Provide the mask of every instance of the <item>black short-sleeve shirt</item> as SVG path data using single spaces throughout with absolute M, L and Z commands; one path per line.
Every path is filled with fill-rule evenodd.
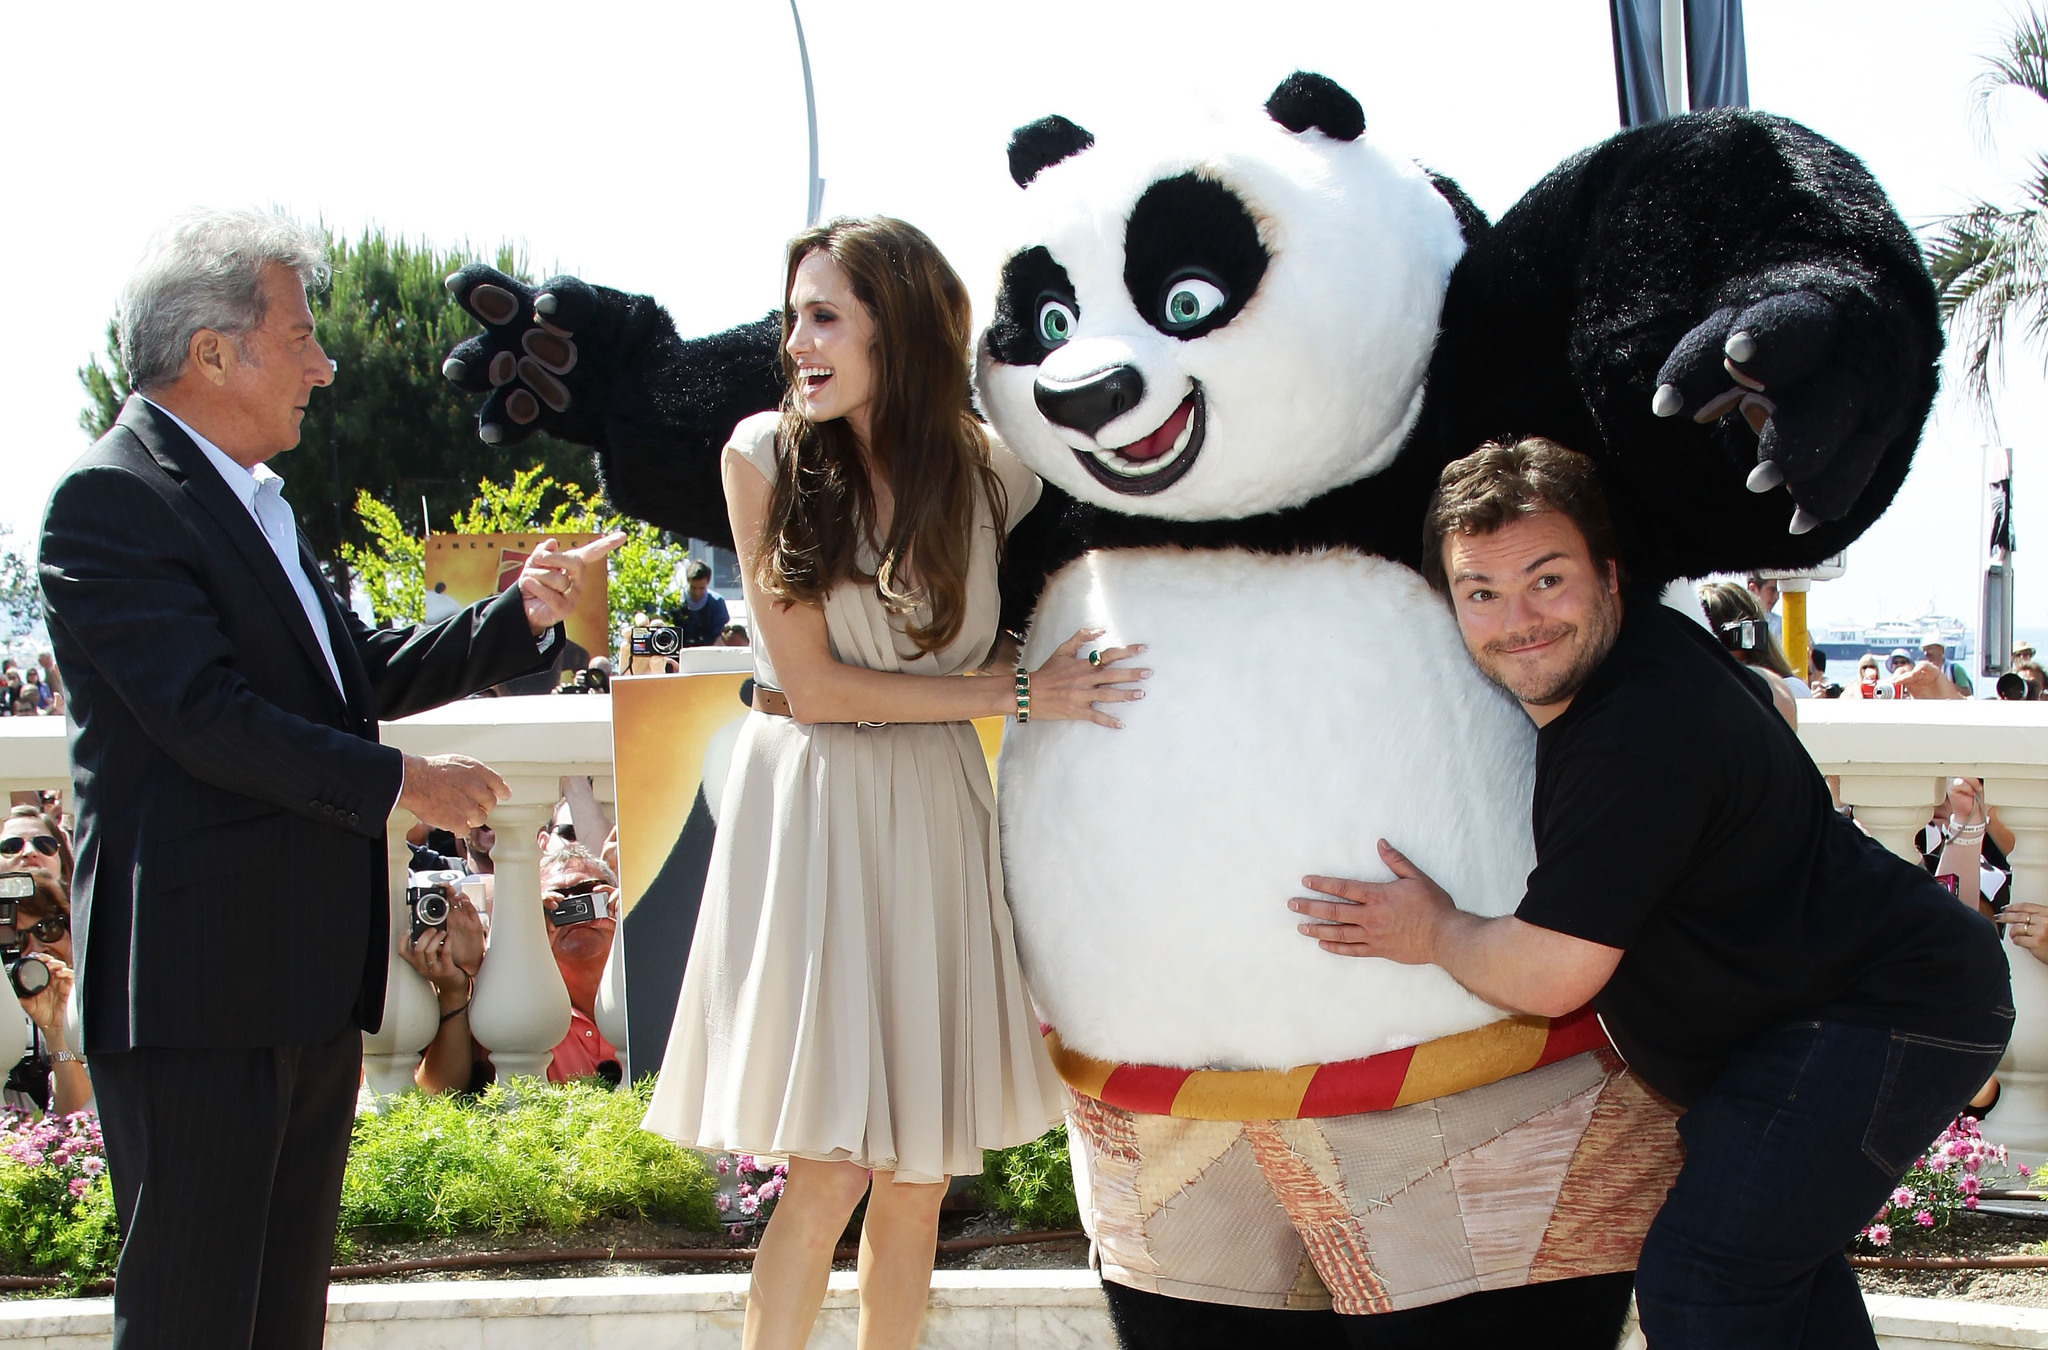
M 1698 624 L 1660 604 L 1632 604 L 1615 646 L 1563 713 L 1539 731 L 1532 817 L 1537 860 L 1517 915 L 1526 922 L 1625 951 L 1613 975 L 1593 1001 L 1618 1049 L 1647 1083 L 1682 1104 L 1702 1096 L 1738 1047 L 1775 1026 L 1812 1017 L 1935 1034 L 1968 1028 L 2009 997 L 2006 967 L 1994 926 L 1834 811 L 1826 783 L 1759 683 L 1751 679 Z

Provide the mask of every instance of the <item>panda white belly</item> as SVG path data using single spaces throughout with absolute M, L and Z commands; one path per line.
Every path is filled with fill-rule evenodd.
M 1001 750 L 999 800 L 1008 893 L 1028 979 L 1042 1014 L 1072 1049 L 1107 1060 L 1188 1067 L 1275 1068 L 1356 1058 L 1473 1028 L 1503 1017 L 1437 968 L 1329 955 L 1300 933 L 1286 903 L 1308 873 L 1386 880 L 1374 843 L 1383 836 L 1443 885 L 1463 909 L 1492 916 L 1513 911 L 1534 861 L 1529 822 L 1535 733 L 1523 712 L 1473 670 L 1447 608 L 1410 568 L 1348 552 L 1272 557 L 1232 551 L 1128 550 L 1087 554 L 1052 578 L 1035 613 L 1026 658 L 1033 666 L 1081 626 L 1107 628 L 1100 645 L 1146 642 L 1147 698 L 1118 707 L 1122 731 L 1074 721 L 1012 725 Z

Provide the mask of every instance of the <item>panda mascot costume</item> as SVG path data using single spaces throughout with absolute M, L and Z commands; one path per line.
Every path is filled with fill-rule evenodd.
M 1103 143 L 1059 116 L 1020 129 L 1009 148 L 1019 221 L 978 353 L 977 394 L 994 430 L 1048 485 L 1011 540 L 1005 620 L 1028 633 L 1027 662 L 1082 625 L 1148 645 L 1149 693 L 1112 737 L 1083 722 L 1013 726 L 1004 741 L 999 802 L 1007 883 L 1026 972 L 1065 1082 L 1075 1178 L 1119 1334 L 1127 1346 L 1615 1344 L 1642 1236 L 1680 1162 L 1672 1109 L 1634 1081 L 1586 1012 L 1548 1021 L 1488 1007 L 1438 969 L 1331 956 L 1298 933 L 1286 902 L 1307 872 L 1385 879 L 1374 841 L 1390 839 L 1470 911 L 1511 913 L 1531 865 L 1532 726 L 1472 669 L 1449 611 L 1416 574 L 1425 504 L 1443 465 L 1493 438 L 1541 434 L 1591 455 L 1601 468 L 1634 597 L 1709 571 L 1813 565 L 1859 536 L 1899 489 L 1931 403 L 1941 342 L 1933 290 L 1912 237 L 1858 161 L 1800 125 L 1748 111 L 1720 110 L 1627 131 L 1566 161 L 1491 225 L 1453 183 L 1372 142 L 1358 101 L 1328 78 L 1297 72 L 1244 117 L 1140 144 Z M 535 427 L 594 446 L 609 496 L 624 512 L 704 538 L 725 535 L 716 459 L 733 424 L 780 401 L 776 319 L 684 341 L 652 300 L 559 277 L 535 291 L 475 266 L 450 285 L 487 331 L 451 354 L 450 378 L 481 393 L 484 439 L 512 443 Z

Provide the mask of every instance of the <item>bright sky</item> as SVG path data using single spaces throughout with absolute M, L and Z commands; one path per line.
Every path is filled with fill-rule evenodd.
M 122 281 L 154 226 L 187 204 L 272 205 L 351 234 L 369 224 L 438 244 L 518 242 L 541 273 L 559 269 L 660 297 L 685 333 L 712 331 L 775 305 L 782 241 L 803 223 L 807 163 L 801 80 L 787 1 L 466 6 L 362 0 L 330 7 L 220 0 L 205 7 L 126 4 L 25 7 L 10 23 L 9 103 L 20 112 L 0 237 L 15 321 L 0 328 L 0 366 L 14 445 L 0 523 L 31 537 L 51 483 L 83 445 L 75 368 L 97 350 Z M 1024 9 L 946 0 L 809 0 L 803 12 L 817 89 L 827 214 L 889 211 L 931 232 L 980 297 L 992 290 L 1003 214 L 1016 199 L 1002 153 L 1011 128 L 1057 110 L 1103 136 L 1163 106 L 1255 107 L 1288 70 L 1310 67 L 1338 79 L 1362 100 L 1371 135 L 1456 178 L 1494 217 L 1561 158 L 1616 129 L 1610 42 L 1604 0 L 1485 0 L 1463 4 L 1059 0 Z M 1938 23 L 1918 0 L 1859 0 L 1852 22 L 1829 0 L 1751 0 L 1746 16 L 1753 104 L 1803 120 L 1863 157 L 1912 223 L 1999 194 L 2048 136 L 2048 112 L 2016 98 L 1994 104 L 1990 144 L 1971 124 L 1969 86 L 2008 18 L 2007 0 L 1949 0 Z M 1852 552 L 1849 576 L 1813 593 L 1816 623 L 1918 615 L 1929 605 L 1968 619 L 1977 609 L 1984 423 L 1949 393 L 1894 508 Z M 1999 406 L 2004 435 L 2017 451 L 2021 544 L 2048 541 L 2048 386 L 2038 354 L 2016 352 Z M 2048 542 L 2020 553 L 2019 624 L 2048 626 Z

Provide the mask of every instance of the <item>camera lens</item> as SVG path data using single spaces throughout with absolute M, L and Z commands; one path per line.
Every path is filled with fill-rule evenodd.
M 421 923 L 433 926 L 445 925 L 449 911 L 449 902 L 446 896 L 438 891 L 430 891 L 420 896 L 416 906 L 416 916 Z
M 648 645 L 651 654 L 663 656 L 675 655 L 680 649 L 681 645 L 680 630 L 668 625 L 650 630 Z
M 39 993 L 50 985 L 52 977 L 50 967 L 40 957 L 29 955 L 21 958 L 10 966 L 9 973 L 13 987 L 19 997 L 27 998 Z

